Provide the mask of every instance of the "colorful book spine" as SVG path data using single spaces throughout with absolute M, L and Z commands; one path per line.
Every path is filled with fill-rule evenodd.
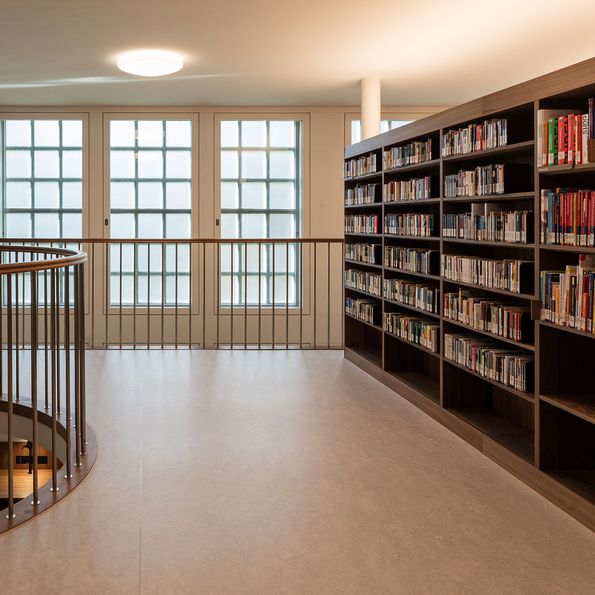
M 400 312 L 385 312 L 383 329 L 388 333 L 401 338 L 412 343 L 420 345 L 434 353 L 438 353 L 439 349 L 439 324 L 434 321 L 426 320 Z
M 345 299 L 345 309 L 346 313 L 369 324 L 376 325 L 377 313 L 380 311 L 380 307 L 378 303 L 371 300 L 350 298 L 348 295 Z
M 400 181 L 391 181 L 383 185 L 383 202 L 394 202 L 409 201 L 429 199 L 431 196 L 431 178 L 428 176 L 421 178 L 416 178 Z
M 432 237 L 434 234 L 434 227 L 435 215 L 422 213 L 402 213 L 385 215 L 384 220 L 384 232 L 387 234 L 420 237 Z
M 478 196 L 496 194 L 502 194 L 505 192 L 504 175 L 504 164 L 492 164 L 484 166 L 479 166 L 473 170 L 461 170 L 455 174 L 445 175 L 445 197 L 449 198 Z
M 432 250 L 425 250 L 415 249 L 397 246 L 384 246 L 384 266 L 390 268 L 405 272 L 425 274 L 436 274 L 438 267 L 438 262 L 439 252 Z
M 352 269 L 346 269 L 344 275 L 345 287 L 347 288 L 365 292 L 378 297 L 382 297 L 382 276 L 380 275 Z
M 440 301 L 439 296 L 440 288 L 409 279 L 384 279 L 383 284 L 383 294 L 384 298 L 407 305 L 413 306 L 417 308 L 431 313 L 438 314 Z
M 376 262 L 377 255 L 380 251 L 380 246 L 378 245 L 362 243 L 358 243 L 354 244 L 346 243 L 345 246 L 344 256 L 346 260 L 356 261 L 368 264 L 380 264 Z
M 347 188 L 345 196 L 345 206 L 373 204 L 375 201 L 377 184 L 366 184 L 364 185 L 357 185 L 353 188 Z
M 595 191 L 586 189 L 558 188 L 554 190 L 542 189 L 541 194 L 541 223 L 540 238 L 542 243 L 553 245 L 563 245 L 585 247 L 595 247 Z
M 415 141 L 405 145 L 392 147 L 383 152 L 383 168 L 385 171 L 409 165 L 423 163 L 432 159 L 432 141 L 430 137 L 425 141 Z
M 345 215 L 345 232 L 355 234 L 379 234 L 379 215 Z

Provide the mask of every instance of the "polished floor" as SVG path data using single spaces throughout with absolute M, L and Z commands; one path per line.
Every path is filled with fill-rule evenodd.
M 418 410 L 344 360 L 340 352 L 90 352 L 88 359 L 89 419 L 97 434 L 100 452 L 93 472 L 73 494 L 34 520 L 0 537 L 0 592 L 4 594 L 265 594 L 536 593 L 595 593 L 595 535 Z

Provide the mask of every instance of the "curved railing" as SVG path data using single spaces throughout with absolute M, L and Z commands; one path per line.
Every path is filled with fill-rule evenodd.
M 0 523 L 0 533 L 29 519 L 58 501 L 81 481 L 91 468 L 95 458 L 95 440 L 86 423 L 85 372 L 84 268 L 87 257 L 84 252 L 59 248 L 0 245 L 0 339 L 1 343 L 0 372 L 0 433 L 6 436 L 5 470 L 0 470 L 0 497 L 3 507 Z

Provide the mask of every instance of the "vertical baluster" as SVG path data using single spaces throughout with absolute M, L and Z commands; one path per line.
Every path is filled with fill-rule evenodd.
M 247 262 L 248 247 L 248 243 L 245 243 L 244 246 L 244 349 L 247 350 L 247 336 L 248 306 L 248 266 Z
M 110 283 L 111 279 L 110 268 L 110 256 L 111 244 L 108 242 L 105 243 L 105 272 L 104 270 L 105 284 L 105 348 L 109 349 L 109 317 L 111 301 L 110 298 Z
M 49 353 L 48 320 L 48 271 L 44 269 L 44 367 L 44 374 L 45 406 L 45 410 L 49 410 Z
M 192 347 L 192 293 L 193 289 L 192 270 L 192 258 L 193 244 L 189 242 L 188 244 L 189 256 L 189 293 L 188 316 L 188 347 L 191 351 Z M 204 320 L 203 322 L 203 347 L 204 345 Z M 204 298 L 203 300 L 203 316 L 204 314 Z M 204 264 L 204 252 L 203 254 L 203 266 Z M 203 291 L 204 293 L 204 286 Z
M 216 247 L 216 278 L 217 290 L 216 319 L 216 348 L 219 349 L 220 343 L 220 312 L 221 290 L 221 270 L 220 263 L 221 259 L 220 255 L 221 251 L 221 244 L 217 242 Z
M 56 279 L 56 289 L 55 287 L 56 295 L 56 384 L 57 406 L 57 415 L 61 415 L 61 366 L 60 343 L 60 289 L 61 269 L 55 269 Z
M 340 318 L 341 322 L 341 335 L 340 339 L 341 343 L 339 347 L 344 348 L 344 337 L 345 329 L 344 331 L 345 317 L 345 291 L 344 282 L 345 274 L 345 259 L 343 256 L 345 251 L 345 247 L 342 241 L 339 245 L 341 249 L 341 281 L 340 285 L 342 289 L 341 290 L 341 305 L 342 309 Z
M 80 400 L 81 434 L 81 451 L 82 455 L 86 455 L 86 380 L 85 351 L 86 347 L 85 324 L 85 305 L 84 278 L 85 266 L 83 262 L 80 266 L 79 284 L 80 286 L 79 292 L 80 300 L 79 308 L 80 323 L 79 327 L 80 331 Z
M 20 275 L 16 274 L 15 277 L 15 299 L 14 308 L 15 322 L 14 326 L 15 338 L 15 347 L 14 351 L 15 361 L 15 399 L 17 403 L 20 401 L 20 355 L 19 351 L 20 347 L 19 318 L 19 299 L 20 279 Z M 19 253 L 15 251 L 15 262 L 20 262 L 20 257 Z
M 14 508 L 14 501 L 13 492 L 14 488 L 13 465 L 14 458 L 13 445 L 14 438 L 13 429 L 13 328 L 13 307 L 12 284 L 12 274 L 6 275 L 7 287 L 7 318 L 6 322 L 7 330 L 7 381 L 8 385 L 7 390 L 7 423 L 8 455 L 8 468 L 7 472 L 8 488 L 8 510 L 6 518 L 10 520 L 15 519 Z
M 123 308 L 122 304 L 123 300 L 123 245 L 121 241 L 119 244 L 119 349 L 122 350 L 122 344 Z
M 51 492 L 58 492 L 57 477 L 57 395 L 56 391 L 57 387 L 56 380 L 57 373 L 56 368 L 56 269 L 50 269 L 50 321 L 51 371 L 51 416 L 52 420 L 51 429 L 51 459 L 52 483 Z
M 151 251 L 151 247 L 149 243 L 147 243 L 147 350 L 150 350 L 150 310 L 151 304 L 150 300 L 151 296 Z
M 174 296 L 175 302 L 174 331 L 174 337 L 175 349 L 178 350 L 178 281 L 179 283 L 178 274 L 178 260 L 179 244 L 177 241 L 175 244 L 175 298 Z
M 70 341 L 70 284 L 69 280 L 70 274 L 70 269 L 66 268 L 64 299 L 64 340 L 65 362 L 65 388 L 66 444 L 66 471 L 65 478 L 69 480 L 72 476 L 71 447 L 71 364 Z M 90 273 L 93 274 L 92 268 Z
M 78 468 L 81 464 L 81 433 L 80 426 L 81 422 L 80 409 L 80 377 L 81 367 L 80 352 L 81 348 L 80 341 L 80 320 L 79 316 L 80 304 L 80 286 L 79 281 L 80 269 L 80 265 L 75 265 L 74 268 L 74 332 L 74 375 L 75 373 L 74 386 L 75 392 L 74 396 L 75 416 L 74 414 L 75 437 L 75 466 Z
M 165 288 L 166 277 L 165 274 L 165 254 L 166 244 L 161 242 L 161 307 L 160 311 L 161 319 L 161 331 L 160 329 L 161 337 L 161 349 L 164 350 L 164 313 L 165 315 L 164 307 L 166 295 Z
M 327 349 L 330 349 L 331 319 L 330 321 L 331 310 L 330 306 L 331 300 L 331 245 L 330 240 L 327 244 Z
M 230 245 L 231 263 L 230 288 L 230 347 L 233 351 L 234 345 L 234 283 L 234 258 L 235 244 L 231 243 Z
M 137 243 L 132 243 L 133 251 L 133 306 L 132 304 L 133 312 L 132 320 L 133 326 L 133 333 L 132 337 L 133 343 L 133 349 L 136 349 L 137 344 L 136 337 L 136 331 L 137 321 L 136 316 L 138 293 L 138 247 Z
M 203 242 L 202 247 L 202 302 L 201 306 L 202 312 L 202 348 L 205 349 L 206 347 L 206 248 L 207 244 Z M 190 272 L 190 292 L 191 294 L 192 282 L 192 272 Z M 189 317 L 191 317 L 191 311 L 189 308 Z M 190 246 L 190 254 L 192 250 L 192 246 Z M 199 283 L 201 277 L 199 274 Z
M 37 379 L 38 368 L 38 273 L 33 271 L 30 275 L 31 291 L 31 298 L 30 321 L 31 326 L 30 335 L 31 379 L 32 433 L 32 447 L 30 455 L 32 456 L 33 490 L 31 505 L 36 507 L 39 503 L 39 488 L 38 465 L 39 448 L 38 439 L 38 377 Z
M 91 278 L 91 336 L 90 340 L 91 348 L 95 349 L 95 275 L 96 271 L 95 262 L 95 242 L 90 243 L 91 255 L 91 260 L 89 269 Z M 67 285 L 70 281 L 70 273 L 68 273 L 67 278 Z
M 313 267 L 314 265 L 313 278 L 313 348 L 316 349 L 317 331 L 317 244 L 318 246 L 316 239 L 314 242 L 314 260 Z
M 303 289 L 304 284 L 303 265 L 303 253 L 304 243 L 296 244 L 296 248 L 299 249 L 299 270 L 296 276 L 296 296 L 298 296 L 299 301 L 298 305 L 299 309 L 299 343 L 300 351 L 303 347 L 303 305 L 304 307 L 303 298 L 304 294 Z
M 258 247 L 258 349 L 261 349 L 261 307 L 262 303 L 261 288 L 261 267 L 262 269 L 261 263 L 262 259 L 261 256 L 263 243 L 259 241 L 257 245 Z
M 285 312 L 286 318 L 285 341 L 285 345 L 286 351 L 289 347 L 289 242 L 286 242 L 286 264 L 285 268 L 286 284 L 286 297 Z
M 272 305 L 271 314 L 272 336 L 272 349 L 275 349 L 275 284 L 275 257 L 276 259 L 275 250 L 276 245 L 274 241 L 272 244 Z

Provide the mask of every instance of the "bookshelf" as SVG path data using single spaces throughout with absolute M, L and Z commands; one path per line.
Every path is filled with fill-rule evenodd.
M 595 163 L 564 163 L 541 166 L 542 137 L 538 132 L 538 122 L 546 110 L 588 111 L 588 99 L 595 97 L 595 58 L 420 120 L 346 148 L 345 162 L 373 156 L 378 171 L 345 179 L 345 192 L 364 182 L 374 184 L 373 198 L 366 205 L 345 205 L 345 214 L 375 215 L 378 219 L 377 234 L 345 234 L 346 245 L 361 243 L 374 245 L 373 263 L 348 257 L 344 268 L 377 274 L 382 277 L 382 296 L 361 295 L 375 304 L 372 323 L 345 314 L 345 357 L 403 396 L 595 531 L 595 385 L 592 369 L 595 358 L 595 332 L 562 324 L 545 316 L 546 297 L 541 304 L 543 276 L 548 271 L 569 271 L 569 284 L 580 255 L 595 258 L 595 247 L 548 243 L 542 233 L 543 190 L 561 188 L 595 189 Z M 412 328 L 432 328 L 439 338 L 435 350 L 420 344 L 421 337 L 409 334 L 414 340 L 387 330 L 388 319 Z M 389 233 L 385 221 L 402 231 L 404 221 L 415 224 L 407 233 Z M 438 308 L 420 301 L 438 293 Z M 345 287 L 345 297 L 355 297 L 357 292 Z

